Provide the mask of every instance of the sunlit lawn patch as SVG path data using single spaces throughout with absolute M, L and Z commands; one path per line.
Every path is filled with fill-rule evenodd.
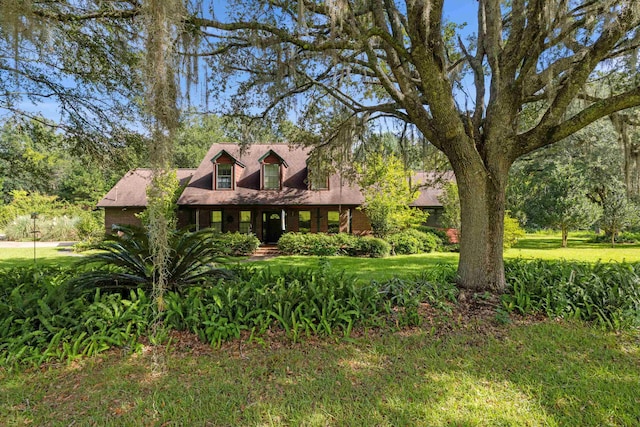
M 143 425 L 413 425 L 434 426 L 457 425 L 574 425 L 589 426 L 612 425 L 637 425 L 640 421 L 640 405 L 637 386 L 640 380 L 640 348 L 636 337 L 605 332 L 580 324 L 546 321 L 541 323 L 522 323 L 498 328 L 477 324 L 454 326 L 454 331 L 442 334 L 429 329 L 393 334 L 377 334 L 349 341 L 315 340 L 293 345 L 268 342 L 263 346 L 233 343 L 204 354 L 166 354 L 166 369 L 154 371 L 150 355 L 122 356 L 117 353 L 88 360 L 83 365 L 22 373 L 0 373 L 0 425 Z
M 58 265 L 63 266 L 70 265 L 78 259 L 69 247 L 62 248 L 52 247 L 36 247 L 36 256 L 35 263 L 38 265 Z M 33 246 L 29 248 L 0 248 L 0 268 L 6 268 L 22 266 L 29 266 L 34 264 L 34 253 Z

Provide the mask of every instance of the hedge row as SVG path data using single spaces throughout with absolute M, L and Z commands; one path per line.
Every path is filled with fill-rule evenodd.
M 363 237 L 343 233 L 335 234 L 313 233 L 308 234 L 300 233 L 286 233 L 279 239 L 278 248 L 283 254 L 292 255 L 305 255 L 328 256 L 342 255 L 355 256 L 384 257 L 391 253 L 398 254 L 415 254 L 435 251 L 442 246 L 442 241 L 439 236 L 413 229 L 409 229 L 389 236 L 386 240 L 367 236 Z
M 308 255 L 327 256 L 344 255 L 355 256 L 384 257 L 389 255 L 391 248 L 390 244 L 381 239 L 370 237 L 360 237 L 344 233 L 334 234 L 314 233 L 306 234 L 293 232 L 282 235 L 278 242 L 278 248 L 283 254 L 292 255 Z

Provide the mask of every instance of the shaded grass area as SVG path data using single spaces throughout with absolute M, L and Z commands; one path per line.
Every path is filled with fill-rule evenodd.
M 0 425 L 338 425 L 361 426 L 411 425 L 424 426 L 466 425 L 559 426 L 639 425 L 640 421 L 640 345 L 637 336 L 608 333 L 582 324 L 551 321 L 536 323 L 519 322 L 502 328 L 474 321 L 462 325 L 449 324 L 450 331 L 419 329 L 396 334 L 373 332 L 350 341 L 309 341 L 296 345 L 279 342 L 246 345 L 241 349 L 236 341 L 218 350 L 201 349 L 193 353 L 166 353 L 164 367 L 154 369 L 150 354 L 127 356 L 116 354 L 90 359 L 79 365 L 20 373 L 0 373 Z
M 35 262 L 37 265 L 50 266 L 70 266 L 77 260 L 77 256 L 71 251 L 71 248 L 45 247 L 36 247 L 36 258 Z M 0 248 L 0 268 L 8 268 L 34 265 L 34 252 L 33 247 L 29 248 Z

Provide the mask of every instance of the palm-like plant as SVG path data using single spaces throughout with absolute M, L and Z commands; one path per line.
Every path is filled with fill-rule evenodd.
M 114 226 L 114 233 L 91 248 L 99 251 L 82 258 L 77 265 L 86 271 L 80 274 L 72 280 L 72 285 L 77 288 L 99 287 L 105 289 L 122 290 L 136 288 L 151 290 L 157 273 L 153 265 L 148 236 L 143 228 L 131 226 Z M 219 268 L 219 264 L 224 261 L 224 251 L 215 240 L 216 232 L 208 228 L 194 232 L 182 231 L 174 231 L 170 238 L 171 254 L 167 270 L 167 290 L 178 290 L 183 287 L 201 285 L 212 279 L 231 277 L 230 270 Z

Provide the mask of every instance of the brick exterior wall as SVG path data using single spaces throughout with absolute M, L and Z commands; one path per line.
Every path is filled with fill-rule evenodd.
M 141 222 L 135 215 L 142 212 L 144 210 L 141 208 L 105 208 L 105 230 L 108 234 L 110 232 L 113 224 L 141 226 Z
M 361 235 L 371 235 L 371 224 L 368 218 L 361 209 L 353 208 L 352 211 L 352 216 L 351 220 L 352 226 L 352 234 Z

